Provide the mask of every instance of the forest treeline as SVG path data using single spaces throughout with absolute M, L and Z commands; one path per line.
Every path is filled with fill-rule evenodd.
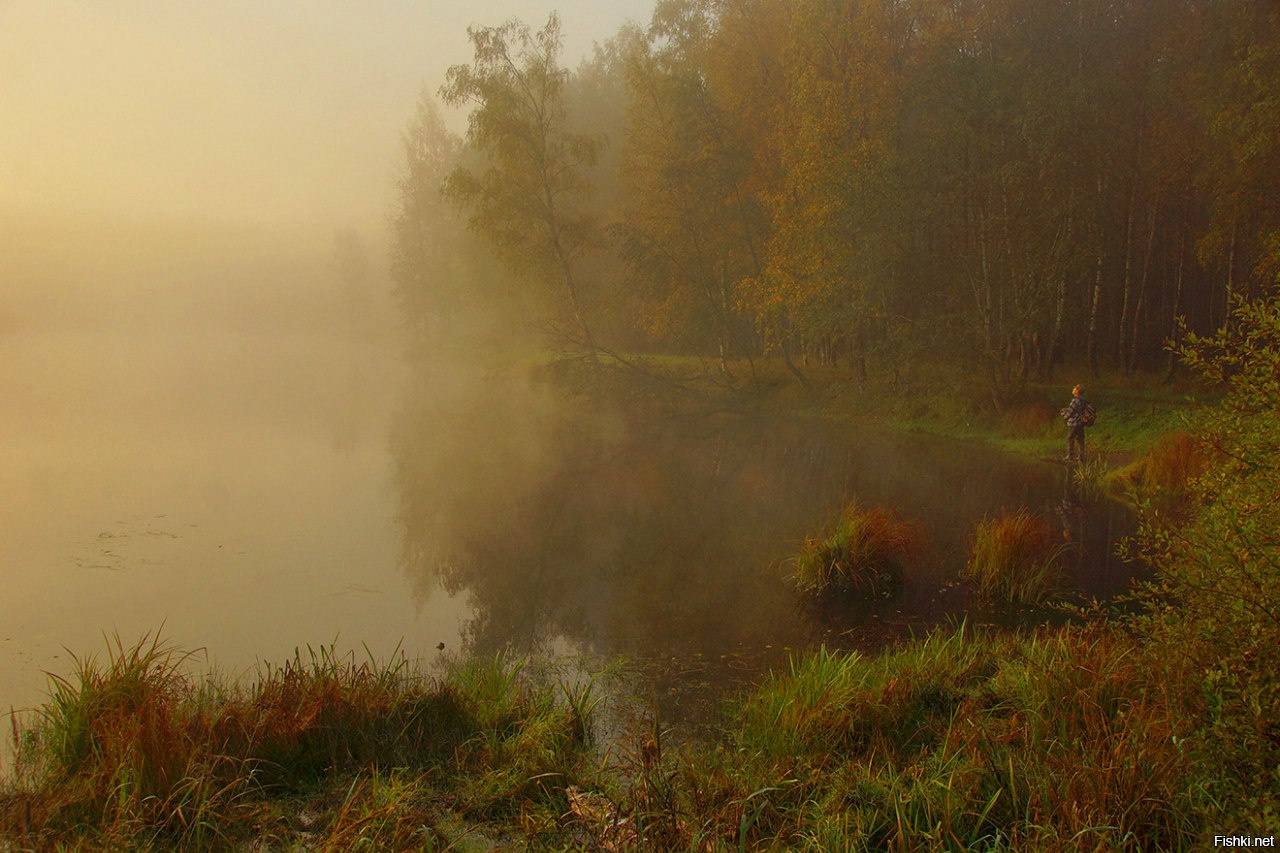
M 1232 300 L 1258 295 L 1280 276 L 1280 5 L 1263 0 L 659 0 L 647 26 L 627 25 L 574 71 L 560 64 L 560 21 L 554 16 L 539 30 L 517 21 L 469 30 L 475 61 L 451 68 L 438 96 L 471 112 L 464 138 L 448 132 L 432 92 L 425 94 L 405 135 L 405 161 L 394 219 L 392 270 L 408 324 L 420 339 L 465 333 L 478 313 L 507 304 L 568 345 L 600 350 L 686 352 L 736 359 L 778 354 L 799 374 L 803 361 L 844 362 L 865 374 L 868 359 L 898 367 L 921 358 L 971 359 L 989 378 L 998 404 L 1030 379 L 1050 378 L 1058 363 L 1098 370 L 1174 369 L 1165 344 L 1190 330 L 1205 333 L 1229 323 Z

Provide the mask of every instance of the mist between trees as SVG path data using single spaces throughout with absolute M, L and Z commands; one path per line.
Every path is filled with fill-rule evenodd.
M 560 22 L 554 15 L 539 30 L 517 21 L 469 30 L 475 61 L 450 69 L 438 97 L 471 111 L 464 139 L 448 132 L 428 91 L 404 137 L 405 157 L 394 218 L 393 269 L 399 300 L 419 340 L 507 335 L 519 325 L 491 319 L 537 317 L 542 330 L 580 351 L 679 351 L 735 359 L 780 354 L 803 381 L 803 362 L 906 365 L 917 359 L 964 358 L 981 367 L 998 406 L 1030 379 L 1049 379 L 1058 363 L 1121 371 L 1173 369 L 1169 339 L 1228 324 L 1231 298 L 1255 296 L 1280 273 L 1280 7 L 1263 0 L 659 0 L 647 27 L 628 25 L 573 71 L 560 65 Z

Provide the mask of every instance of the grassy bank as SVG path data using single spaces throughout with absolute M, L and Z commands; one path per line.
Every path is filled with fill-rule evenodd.
M 1092 378 L 1086 369 L 1059 368 L 1062 381 L 1028 382 L 997 405 L 989 385 L 955 362 L 923 362 L 895 375 L 890 365 L 872 363 L 864 380 L 848 365 L 807 365 L 800 368 L 803 383 L 778 359 L 728 363 L 728 372 L 708 360 L 674 356 L 648 356 L 631 359 L 625 367 L 609 361 L 589 368 L 577 360 L 542 366 L 536 370 L 564 386 L 635 405 L 682 409 L 699 414 L 791 414 L 842 423 L 863 424 L 987 444 L 1025 458 L 1058 463 L 1066 453 L 1066 425 L 1058 412 L 1070 401 L 1072 385 L 1083 378 L 1087 397 L 1099 411 L 1098 422 L 1086 431 L 1086 464 L 1076 471 L 1083 492 L 1093 497 L 1176 499 L 1189 480 L 1204 470 L 1205 452 L 1194 440 L 1205 414 L 1222 399 L 1222 386 L 1181 372 L 1173 382 L 1163 373 L 1106 373 Z
M 229 683 L 212 675 L 188 672 L 187 656 L 152 639 L 132 645 L 115 644 L 105 660 L 83 659 L 72 676 L 51 681 L 51 700 L 33 717 L 11 725 L 16 761 L 0 794 L 0 850 L 352 850 L 453 849 L 469 835 L 490 839 L 494 832 L 515 833 L 535 843 L 566 809 L 565 792 L 588 766 L 589 692 L 534 687 L 520 676 L 520 665 L 499 659 L 469 662 L 437 678 L 425 676 L 402 657 L 388 663 L 362 662 L 321 649 L 268 668 L 250 683 Z
M 586 375 L 582 363 L 570 361 L 548 369 L 570 385 L 578 383 L 631 399 L 649 394 L 669 402 L 675 398 L 695 406 L 737 410 L 783 411 L 841 421 L 870 421 L 897 428 L 990 443 L 1020 454 L 1055 459 L 1065 454 L 1066 429 L 1058 411 L 1070 401 L 1072 385 L 1083 381 L 1087 397 L 1099 410 L 1098 423 L 1087 431 L 1089 448 L 1124 462 L 1154 445 L 1162 435 L 1172 431 L 1188 431 L 1202 407 L 1216 402 L 1221 393 L 1184 374 L 1169 383 L 1163 373 L 1105 373 L 1093 378 L 1086 369 L 1059 368 L 1060 381 L 1029 381 L 997 406 L 988 383 L 959 364 L 950 361 L 922 362 L 895 376 L 892 365 L 871 362 L 865 380 L 848 365 L 802 365 L 803 385 L 779 358 L 729 363 L 727 374 L 717 364 L 688 356 L 639 357 L 627 366 Z
M 0 797 L 0 850 L 428 850 L 551 849 L 579 850 L 1184 849 L 1202 840 L 1214 805 L 1201 785 L 1206 757 L 1190 746 L 1199 716 L 1186 701 L 1191 673 L 1152 659 L 1143 646 L 1103 625 L 1023 637 L 952 629 L 873 658 L 815 650 L 728 708 L 722 740 L 664 749 L 662 731 L 643 729 L 592 752 L 590 694 L 533 687 L 514 664 L 495 659 L 455 669 L 440 679 L 426 678 L 404 663 L 373 665 L 322 655 L 266 670 L 255 683 L 237 687 L 181 673 L 181 655 L 152 643 L 117 650 L 106 664 L 85 663 L 31 724 L 15 728 L 23 761 Z

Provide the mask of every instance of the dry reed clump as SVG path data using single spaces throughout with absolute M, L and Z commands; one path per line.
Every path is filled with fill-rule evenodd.
M 1165 434 L 1144 456 L 1114 473 L 1111 480 L 1122 487 L 1142 494 L 1177 497 L 1186 493 L 1189 484 L 1204 473 L 1207 459 L 1207 455 L 1201 443 L 1184 431 Z
M 1048 599 L 1057 589 L 1060 579 L 1057 562 L 1063 548 L 1056 540 L 1055 531 L 1045 522 L 1023 508 L 1014 513 L 1004 512 L 996 518 L 982 520 L 975 530 L 972 550 L 964 574 L 974 581 L 982 596 L 1012 603 L 1040 604 Z
M 925 547 L 924 533 L 918 525 L 898 519 L 892 512 L 879 507 L 864 509 L 852 500 L 842 511 L 831 531 L 824 536 L 806 539 L 799 551 L 792 559 L 794 580 L 799 589 L 810 594 L 854 593 L 866 597 L 889 596 L 901 586 L 906 565 L 920 557 Z

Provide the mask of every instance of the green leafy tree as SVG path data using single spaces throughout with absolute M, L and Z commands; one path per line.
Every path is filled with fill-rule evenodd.
M 1231 326 L 1208 338 L 1190 335 L 1181 351 L 1189 366 L 1227 391 L 1220 405 L 1199 410 L 1196 424 L 1213 464 L 1191 490 L 1200 509 L 1192 521 L 1166 517 L 1149 509 L 1139 539 L 1146 555 L 1160 570 L 1160 580 L 1146 592 L 1150 613 L 1140 621 L 1165 661 L 1191 673 L 1196 689 L 1191 693 L 1202 737 L 1191 744 L 1213 784 L 1199 793 L 1207 810 L 1222 808 L 1243 833 L 1274 833 L 1280 821 L 1280 657 L 1280 490 L 1280 302 L 1274 294 L 1263 301 L 1237 302 Z
M 737 297 L 737 283 L 758 271 L 757 238 L 746 182 L 756 165 L 744 134 L 737 132 L 727 111 L 709 85 L 716 20 L 714 5 L 698 0 L 665 0 L 656 7 L 647 41 L 633 45 L 627 65 L 631 104 L 628 116 L 628 138 L 622 164 L 627 199 L 618 231 L 621 251 L 637 286 L 647 296 L 649 332 L 653 337 L 678 346 L 715 346 L 725 370 L 727 358 L 734 353 L 751 357 L 752 347 Z
M 626 196 L 621 167 L 630 107 L 628 72 L 631 58 L 644 42 L 644 34 L 638 25 L 629 22 L 613 37 L 596 46 L 567 80 L 564 95 L 567 127 L 571 133 L 603 142 L 597 160 L 584 174 L 593 191 L 579 200 L 581 213 L 599 225 L 605 238 L 595 243 L 583 257 L 579 267 L 582 279 L 593 283 L 593 331 L 603 339 L 629 347 L 643 346 L 646 341 L 642 319 L 645 309 L 639 293 L 629 286 L 627 271 L 613 235 L 622 217 Z
M 405 320 L 415 338 L 437 333 L 456 311 L 461 299 L 459 285 L 463 278 L 458 262 L 459 227 L 456 215 L 445 202 L 442 193 L 445 178 L 456 165 L 461 141 L 447 130 L 434 99 L 425 94 L 419 100 L 415 114 L 402 139 L 403 157 L 401 172 L 397 179 L 397 200 L 392 219 L 391 271 L 396 297 Z
M 435 99 L 425 92 L 403 136 L 403 158 L 396 184 L 397 194 L 391 220 L 390 272 L 410 351 L 421 355 L 438 354 L 445 350 L 508 343 L 521 332 L 530 306 L 520 292 L 514 294 L 486 239 L 468 229 L 464 218 L 442 193 L 446 180 L 467 154 L 460 138 L 446 127 Z
M 901 91 L 912 45 L 906 4 L 846 3 L 819 0 L 798 4 L 786 63 L 788 132 L 779 141 L 783 180 L 769 199 L 773 230 L 765 269 L 755 293 L 763 314 L 779 333 L 799 334 L 808 349 L 830 352 L 840 341 L 850 346 L 860 366 L 870 326 L 882 324 L 889 313 L 904 243 L 906 194 L 900 175 L 899 127 Z
M 1275 280 L 1280 264 L 1280 152 L 1280 6 L 1264 0 L 1242 0 L 1210 3 L 1204 20 L 1219 36 L 1211 51 L 1216 67 L 1205 68 L 1205 109 L 1209 119 L 1209 147 L 1202 179 L 1212 198 L 1213 218 L 1200 246 L 1202 260 L 1223 268 L 1227 298 L 1257 289 L 1261 284 Z
M 446 180 L 446 193 L 460 206 L 469 209 L 471 226 L 490 238 L 499 255 L 515 270 L 530 273 L 535 280 L 555 284 L 572 317 L 572 328 L 562 334 L 594 352 L 597 345 L 589 323 L 589 302 L 577 269 L 583 255 L 598 238 L 596 223 L 582 211 L 582 200 L 590 189 L 584 172 L 596 161 L 602 142 L 597 138 L 570 132 L 566 125 L 564 91 L 568 72 L 559 65 L 561 38 L 559 19 L 553 14 L 537 32 L 517 20 L 496 27 L 471 27 L 468 32 L 475 52 L 472 64 L 451 66 L 440 95 L 451 105 L 471 107 L 466 143 L 487 160 L 478 170 L 459 165 Z

